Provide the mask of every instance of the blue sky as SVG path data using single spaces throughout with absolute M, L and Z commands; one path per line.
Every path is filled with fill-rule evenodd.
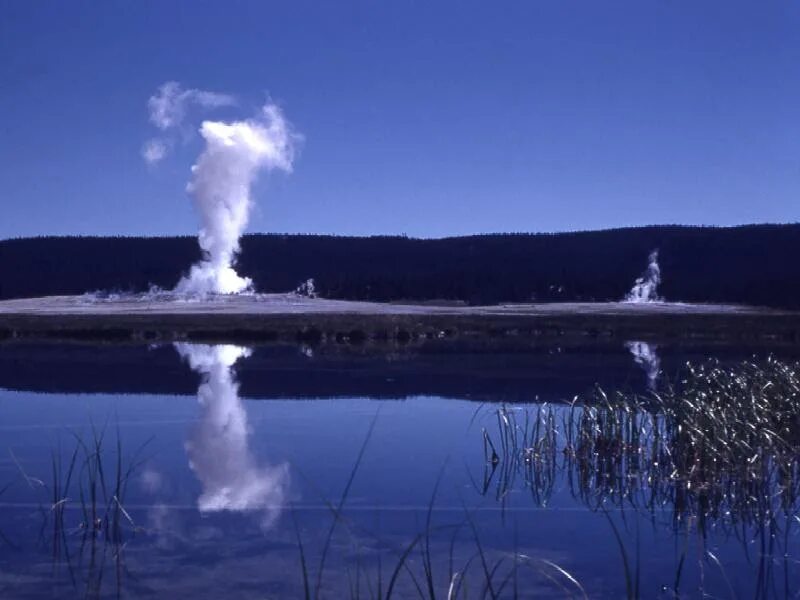
M 203 147 L 198 136 L 184 136 L 174 154 L 152 169 L 140 159 L 142 144 L 157 131 L 148 120 L 147 100 L 164 81 L 177 80 L 185 86 L 236 95 L 240 104 L 205 115 L 212 118 L 251 117 L 269 94 L 305 138 L 292 175 L 273 174 L 260 180 L 250 231 L 355 234 L 393 233 L 429 237 L 500 231 L 557 231 L 665 223 L 718 224 L 800 221 L 800 1 L 577 1 L 459 2 L 209 2 L 3 2 L 0 6 L 0 238 L 45 234 L 194 234 L 198 223 L 185 189 L 191 163 Z M 192 116 L 190 131 L 199 127 L 200 115 Z

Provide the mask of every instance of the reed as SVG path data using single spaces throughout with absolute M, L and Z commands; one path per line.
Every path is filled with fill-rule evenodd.
M 770 358 L 761 363 L 746 362 L 727 368 L 714 361 L 687 366 L 686 376 L 674 387 L 644 395 L 617 393 L 610 396 L 598 388 L 586 402 L 576 399 L 568 406 L 543 405 L 522 411 L 505 406 L 497 409 L 497 429 L 492 435 L 485 428 L 482 435 L 489 482 L 494 482 L 498 499 L 506 495 L 520 475 L 537 505 L 547 505 L 557 473 L 563 473 L 574 496 L 596 510 L 608 504 L 652 509 L 671 506 L 676 524 L 690 516 L 699 518 L 701 524 L 710 519 L 729 525 L 757 523 L 779 512 L 797 512 L 800 484 L 800 366 Z
M 334 534 L 340 524 L 349 535 L 354 557 L 343 556 L 347 591 L 351 598 L 363 597 L 366 591 L 369 598 L 386 599 L 412 594 L 426 600 L 508 597 L 507 589 L 517 598 L 520 591 L 518 573 L 521 565 L 570 596 L 587 597 L 580 584 L 568 571 L 553 562 L 525 556 L 517 551 L 503 552 L 490 549 L 484 545 L 478 524 L 472 513 L 464 506 L 461 517 L 447 523 L 436 523 L 436 499 L 447 463 L 442 465 L 425 511 L 422 528 L 408 540 L 397 545 L 381 539 L 379 535 L 351 522 L 347 515 L 347 500 L 376 423 L 377 415 L 369 429 L 339 500 L 335 505 L 325 500 L 331 512 L 331 523 L 322 542 L 315 581 L 312 586 L 311 559 L 308 544 L 303 540 L 295 507 L 291 511 L 298 551 L 304 598 L 322 598 L 325 591 L 325 566 L 333 545 Z M 379 546 L 387 549 L 389 573 L 385 588 L 383 584 L 383 558 L 380 550 L 373 570 L 361 557 L 365 537 Z M 435 563 L 436 552 L 432 545 L 446 533 L 449 537 L 449 550 L 444 569 Z M 470 532 L 467 550 L 468 556 L 460 568 L 456 568 L 456 547 L 459 534 L 466 529 Z M 504 443 L 507 450 L 513 447 L 514 441 L 507 439 Z M 478 564 L 480 569 L 474 577 L 470 568 Z M 355 573 L 350 570 L 351 557 L 355 563 Z M 342 597 L 344 589 L 337 592 L 335 597 Z
M 74 445 L 66 451 L 60 440 L 50 451 L 50 477 L 46 480 L 30 476 L 12 451 L 11 456 L 19 472 L 19 478 L 27 485 L 35 501 L 40 502 L 38 513 L 42 516 L 40 539 L 51 551 L 54 579 L 61 567 L 66 567 L 74 592 L 93 597 L 103 596 L 102 583 L 108 557 L 114 562 L 118 593 L 121 588 L 121 579 L 124 569 L 123 552 L 128 540 L 141 530 L 125 507 L 125 498 L 127 485 L 143 461 L 141 455 L 149 440 L 129 456 L 125 454 L 118 428 L 115 444 L 109 444 L 106 435 L 106 425 L 98 429 L 92 422 L 89 434 L 69 433 Z M 11 483 L 0 489 L 1 495 L 15 482 Z M 0 533 L 0 540 L 13 544 Z
M 769 596 L 774 563 L 784 561 L 784 587 L 788 594 L 788 532 L 800 511 L 800 365 L 769 358 L 759 362 L 749 361 L 726 366 L 715 360 L 688 365 L 677 383 L 643 395 L 619 392 L 609 395 L 599 388 L 585 399 L 576 398 L 567 406 L 542 405 L 524 410 L 502 405 L 488 420 L 496 422 L 496 430 L 481 432 L 484 452 L 484 495 L 494 488 L 494 498 L 504 499 L 520 480 L 537 506 L 548 504 L 556 476 L 564 477 L 571 495 L 592 510 L 605 512 L 620 550 L 629 597 L 639 597 L 638 558 L 635 564 L 606 508 L 630 509 L 650 515 L 668 510 L 675 533 L 686 536 L 691 528 L 704 540 L 711 526 L 739 540 L 747 553 L 750 542 L 758 541 L 757 565 L 760 590 Z M 673 592 L 678 594 L 686 553 L 686 546 L 677 567 Z M 723 566 L 715 555 L 706 552 L 702 559 L 721 570 L 723 578 L 728 581 Z

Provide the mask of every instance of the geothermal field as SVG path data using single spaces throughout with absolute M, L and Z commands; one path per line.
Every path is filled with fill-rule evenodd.
M 147 293 L 94 292 L 76 296 L 57 296 L 0 301 L 0 333 L 2 337 L 111 340 L 299 341 L 353 343 L 451 338 L 544 339 L 563 337 L 632 340 L 773 340 L 791 342 L 800 338 L 800 312 L 733 304 L 667 302 L 659 294 L 661 275 L 657 249 L 649 254 L 647 267 L 622 300 L 614 302 L 511 303 L 475 306 L 458 301 L 374 302 L 319 298 L 312 278 L 290 293 L 255 294 L 253 280 L 239 275 L 235 268 L 240 238 L 252 205 L 247 193 L 255 171 L 271 144 L 287 153 L 287 126 L 276 123 L 281 113 L 267 110 L 272 124 L 264 131 L 257 125 L 239 123 L 224 137 L 225 128 L 210 128 L 225 140 L 209 139 L 220 147 L 209 147 L 196 166 L 190 187 L 204 224 L 197 239 L 204 254 L 171 291 L 154 287 Z M 230 182 L 201 185 L 204 169 L 225 171 Z M 285 137 L 270 142 L 273 129 Z M 208 161 L 222 161 L 209 168 Z M 237 145 L 236 136 L 240 136 L 243 145 Z
M 101 296 L 93 295 L 25 299 L 0 302 L 0 329 L 7 336 L 28 337 L 136 339 L 143 338 L 174 339 L 209 337 L 218 340 L 250 338 L 254 339 L 366 341 L 474 336 L 489 336 L 495 338 L 527 336 L 632 337 L 659 339 L 727 338 L 771 338 L 793 340 L 800 332 L 800 316 L 797 312 L 732 305 L 637 302 L 516 304 L 486 306 L 470 306 L 447 304 L 378 303 L 320 299 L 291 294 L 244 294 L 189 296 L 172 293 Z
M 0 301 L 0 333 L 5 337 L 37 337 L 109 339 L 206 339 L 301 340 L 352 342 L 469 336 L 512 337 L 574 336 L 629 339 L 756 338 L 796 339 L 800 330 L 800 315 L 788 312 L 733 305 L 668 303 L 659 294 L 661 279 L 658 248 L 651 251 L 644 271 L 620 302 L 523 304 L 468 306 L 458 302 L 413 304 L 398 299 L 394 304 L 316 298 L 312 278 L 291 294 L 254 294 L 258 283 L 236 271 L 241 239 L 256 206 L 253 191 L 258 176 L 276 170 L 291 173 L 301 138 L 276 104 L 268 101 L 251 117 L 232 121 L 203 121 L 198 131 L 205 145 L 193 166 L 186 188 L 199 218 L 198 244 L 202 255 L 178 280 L 172 290 L 155 289 L 140 294 L 89 293 L 82 295 Z M 146 143 L 142 157 L 152 167 L 164 160 L 175 145 L 182 119 L 193 104 L 206 110 L 237 104 L 231 96 L 197 89 L 182 89 L 177 82 L 167 82 L 148 100 L 149 112 L 159 134 Z

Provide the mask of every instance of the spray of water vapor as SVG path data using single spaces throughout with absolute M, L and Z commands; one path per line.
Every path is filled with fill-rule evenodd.
M 199 89 L 185 89 L 177 81 L 168 81 L 161 85 L 158 89 L 147 101 L 150 122 L 163 133 L 147 141 L 142 148 L 142 157 L 149 165 L 155 165 L 165 158 L 169 153 L 175 141 L 174 136 L 175 130 L 180 128 L 183 123 L 190 108 L 195 107 L 206 110 L 235 105 L 237 100 L 231 95 Z
M 251 353 L 248 349 L 231 345 L 202 345 L 176 343 L 175 348 L 194 370 L 203 375 L 204 379 L 197 392 L 202 414 L 185 445 L 191 468 L 202 483 L 203 491 L 197 502 L 200 512 L 233 511 L 264 511 L 263 527 L 270 527 L 279 516 L 287 495 L 289 483 L 288 465 L 268 466 L 258 465 L 248 446 L 249 433 L 246 412 L 238 394 L 238 387 L 233 372 L 233 366 L 239 359 L 248 357 Z
M 658 286 L 661 281 L 661 273 L 658 261 L 658 250 L 653 250 L 649 256 L 647 268 L 641 277 L 637 278 L 633 287 L 627 295 L 624 301 L 634 303 L 657 302 L 662 300 L 658 295 Z
M 296 143 L 301 137 L 294 133 L 278 106 L 268 102 L 254 119 L 229 122 L 207 120 L 202 123 L 200 133 L 205 143 L 205 148 L 192 168 L 192 176 L 187 188 L 200 218 L 199 243 L 203 256 L 178 283 L 172 292 L 184 297 L 206 296 L 210 294 L 235 294 L 252 291 L 252 281 L 239 275 L 234 268 L 240 238 L 248 223 L 252 207 L 251 188 L 259 173 L 276 169 L 291 172 Z M 142 146 L 142 158 L 150 165 L 155 165 L 167 156 L 175 144 L 176 130 L 179 134 L 190 108 L 208 110 L 237 105 L 237 99 L 232 95 L 193 88 L 184 88 L 177 81 L 168 81 L 160 86 L 147 102 L 150 122 L 161 132 Z
M 207 145 L 192 169 L 192 178 L 187 187 L 201 220 L 199 243 L 204 256 L 178 284 L 176 291 L 180 293 L 200 294 L 213 293 L 223 294 L 240 293 L 250 289 L 253 282 L 238 275 L 234 269 L 234 262 L 239 249 L 239 240 L 248 222 L 252 206 L 251 187 L 260 171 L 278 169 L 288 172 L 292 169 L 296 136 L 279 108 L 273 104 L 266 104 L 258 119 L 228 123 L 205 121 L 199 130 Z
M 154 138 L 145 143 L 142 149 L 142 157 L 148 164 L 153 165 L 159 162 L 165 158 L 168 152 L 168 145 L 166 141 L 158 138 Z
M 642 367 L 646 374 L 648 383 L 648 388 L 652 390 L 656 389 L 658 379 L 660 372 L 660 360 L 658 355 L 656 346 L 642 341 L 625 342 L 626 347 L 631 353 L 636 364 Z
M 153 96 L 149 97 L 148 104 L 149 115 L 152 123 L 161 130 L 166 130 L 178 126 L 183 122 L 188 106 L 195 105 L 208 109 L 236 105 L 236 100 L 232 95 L 197 89 L 184 89 L 179 82 L 170 81 L 161 85 Z

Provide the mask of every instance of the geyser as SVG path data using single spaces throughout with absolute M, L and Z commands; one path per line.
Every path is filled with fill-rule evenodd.
M 252 207 L 251 188 L 260 171 L 278 169 L 291 173 L 296 137 L 278 106 L 267 103 L 257 119 L 231 122 L 204 121 L 199 131 L 205 141 L 205 148 L 192 169 L 192 178 L 187 187 L 200 217 L 201 225 L 198 238 L 204 256 L 177 285 L 175 292 L 193 294 L 233 294 L 251 290 L 252 280 L 239 275 L 233 267 L 239 248 L 239 239 L 247 225 Z
M 650 254 L 648 260 L 648 266 L 642 276 L 636 279 L 635 284 L 627 295 L 624 301 L 633 303 L 656 302 L 663 300 L 658 295 L 658 286 L 661 281 L 661 274 L 658 262 L 658 250 L 653 250 Z

